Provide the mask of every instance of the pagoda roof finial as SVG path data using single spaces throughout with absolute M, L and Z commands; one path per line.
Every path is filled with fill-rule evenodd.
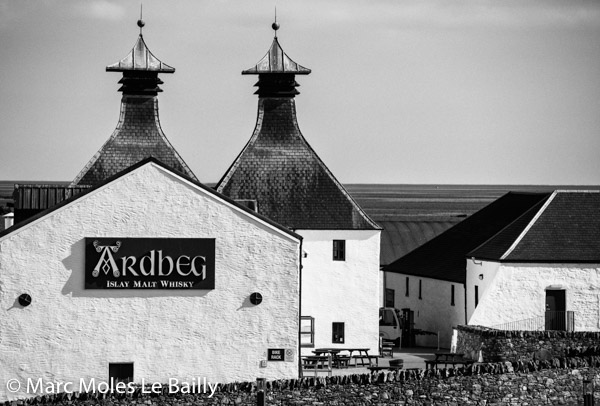
M 140 18 L 137 22 L 137 24 L 140 29 L 140 33 L 137 40 L 129 54 L 119 61 L 106 67 L 106 71 L 115 71 L 119 72 L 136 71 L 142 71 L 162 73 L 173 73 L 176 69 L 156 58 L 148 48 L 143 38 L 142 29 L 145 25 L 145 23 L 142 19 L 141 9 L 140 11 Z
M 143 5 L 141 2 L 140 7 L 140 18 L 137 22 L 137 24 L 140 29 L 140 36 L 142 36 L 142 30 L 145 25 L 145 23 L 143 19 Z
M 278 30 L 280 26 L 277 22 L 277 11 L 275 6 L 275 12 L 274 21 L 272 25 L 272 29 L 274 30 L 274 37 L 277 38 L 277 30 Z
M 283 50 L 278 41 L 277 35 L 277 31 L 280 27 L 276 20 L 276 11 L 275 13 L 275 21 L 272 25 L 275 35 L 272 43 L 266 55 L 253 67 L 243 71 L 242 74 L 256 74 L 277 73 L 300 74 L 309 74 L 311 70 L 293 61 Z

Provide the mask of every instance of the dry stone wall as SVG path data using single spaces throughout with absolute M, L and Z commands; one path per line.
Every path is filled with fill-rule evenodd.
M 596 386 L 600 388 L 600 357 L 575 357 L 554 360 L 522 362 L 476 363 L 469 367 L 434 371 L 414 370 L 357 375 L 267 381 L 265 395 L 266 405 L 412 405 L 416 406 L 435 405 L 453 406 L 464 405 L 572 405 L 583 404 L 583 380 L 592 379 Z M 255 382 L 221 384 L 215 394 L 173 394 L 165 393 L 144 394 L 140 388 L 130 395 L 105 395 L 93 393 L 49 395 L 4 403 L 8 406 L 23 406 L 39 404 L 50 404 L 62 406 L 97 405 L 109 406 L 126 405 L 153 406 L 232 405 L 257 405 L 257 391 Z M 600 402 L 600 396 L 595 396 L 595 402 Z
M 492 362 L 509 360 L 515 361 L 549 360 L 553 358 L 600 355 L 600 332 L 535 331 L 511 331 L 497 330 L 479 326 L 458 326 L 458 335 L 457 352 L 465 354 L 465 358 L 479 360 L 480 350 L 483 361 Z

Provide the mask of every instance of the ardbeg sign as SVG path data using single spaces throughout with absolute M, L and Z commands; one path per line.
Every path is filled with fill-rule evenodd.
M 85 289 L 214 289 L 215 281 L 215 239 L 177 238 L 85 238 Z

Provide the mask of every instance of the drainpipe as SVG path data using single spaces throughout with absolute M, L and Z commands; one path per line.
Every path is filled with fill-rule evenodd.
M 299 303 L 298 326 L 298 346 L 297 350 L 298 358 L 298 377 L 301 378 L 302 376 L 301 346 L 301 328 L 302 306 L 302 299 L 301 301 L 302 293 L 302 272 L 303 264 L 302 266 L 303 248 L 302 250 L 303 242 L 303 237 L 300 241 L 299 258 L 299 298 L 298 296 Z
M 384 307 L 385 305 L 385 297 L 387 286 L 387 272 L 382 268 L 384 267 L 380 265 L 380 271 L 383 272 L 383 283 L 382 298 L 382 302 L 380 303 L 380 307 Z M 395 307 L 395 302 L 394 305 Z

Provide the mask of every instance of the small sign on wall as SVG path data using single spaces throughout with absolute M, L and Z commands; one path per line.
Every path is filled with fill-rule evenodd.
M 289 362 L 293 361 L 294 355 L 294 350 L 292 349 L 268 349 L 267 354 L 267 360 L 270 361 L 285 361 Z
M 270 361 L 284 361 L 285 359 L 285 349 L 268 349 L 267 356 L 267 360 Z

